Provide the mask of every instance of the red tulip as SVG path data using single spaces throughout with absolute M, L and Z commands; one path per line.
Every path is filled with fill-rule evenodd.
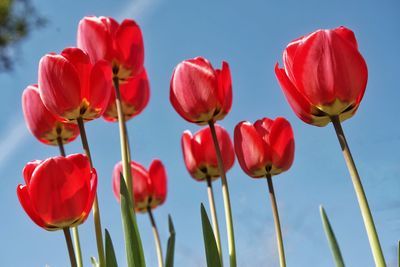
M 279 68 L 278 63 L 275 67 L 275 72 L 280 84 L 289 103 L 298 117 L 307 123 L 319 126 L 324 126 L 331 121 L 331 117 L 338 116 L 342 122 L 354 115 L 364 94 L 367 82 L 368 73 L 366 64 L 358 49 L 358 45 L 353 32 L 345 27 L 340 27 L 332 30 L 319 30 L 295 40 L 288 45 L 283 54 L 284 69 Z
M 77 37 L 77 45 L 88 53 L 93 63 L 103 59 L 107 61 L 111 64 L 114 73 L 122 82 L 142 72 L 144 57 L 144 47 L 142 33 L 135 21 L 127 19 L 120 24 L 110 17 L 99 17 L 89 16 L 82 19 L 79 23 Z
M 22 106 L 25 120 L 28 128 L 33 135 L 42 143 L 50 145 L 58 145 L 57 139 L 61 137 L 61 142 L 64 144 L 71 142 L 79 135 L 79 130 L 77 124 L 65 123 L 57 119 L 44 105 L 41 99 L 37 85 L 29 85 L 24 91 L 22 97 Z
M 222 63 L 222 70 L 214 69 L 209 61 L 201 57 L 186 60 L 177 65 L 173 73 L 170 84 L 170 102 L 178 113 L 187 121 L 201 125 L 206 124 L 211 121 L 222 120 L 230 111 L 232 103 L 232 86 L 229 65 L 225 62 Z
M 184 160 L 187 170 L 195 180 L 202 181 L 206 180 L 209 177 L 214 180 L 220 176 L 220 172 L 218 167 L 217 158 L 214 145 L 209 127 L 207 127 L 202 129 L 193 135 L 188 130 L 183 133 L 181 141 Z M 235 158 L 233 146 L 229 135 L 227 131 L 219 125 L 215 125 L 216 132 L 222 156 L 225 171 L 227 171 L 233 166 Z
M 75 121 L 80 117 L 86 121 L 97 118 L 103 114 L 107 105 L 112 90 L 111 73 L 107 64 L 105 61 L 100 61 L 92 65 L 86 53 L 77 48 L 66 48 L 60 55 L 54 54 L 47 54 L 40 60 L 39 67 L 39 82 L 40 94 L 44 104 L 54 115 L 65 121 Z
M 149 101 L 150 93 L 150 87 L 148 77 L 145 69 L 143 69 L 142 73 L 129 80 L 129 81 L 120 85 L 120 89 L 122 105 L 123 113 L 125 116 L 125 121 L 129 120 L 142 112 L 147 105 Z M 108 121 L 114 122 L 118 121 L 118 117 L 116 103 L 116 98 L 115 91 L 113 90 L 110 97 L 108 105 L 104 114 L 103 113 L 103 118 Z
M 234 136 L 234 141 L 236 154 L 241 167 L 248 175 L 254 178 L 265 177 L 268 173 L 272 175 L 276 175 L 289 169 L 292 164 L 294 157 L 294 141 L 293 132 L 290 123 L 282 117 L 279 117 L 274 120 L 268 118 L 264 118 L 256 121 L 253 126 L 250 122 L 245 121 L 241 122 L 235 127 Z
M 74 154 L 66 157 L 56 157 L 41 161 L 31 161 L 24 167 L 23 174 L 26 185 L 18 185 L 17 190 L 17 194 L 20 202 L 25 211 L 32 220 L 39 226 L 50 231 L 79 225 L 85 221 L 89 214 L 96 194 L 97 180 L 97 175 L 95 169 L 91 170 L 88 159 L 84 154 Z
M 148 171 L 141 165 L 131 160 L 131 170 L 133 179 L 133 189 L 135 210 L 141 212 L 146 212 L 149 206 L 152 210 L 165 202 L 167 191 L 167 178 L 165 169 L 161 161 L 156 159 L 152 161 Z M 120 162 L 115 165 L 113 173 L 113 190 L 118 202 L 120 199 L 120 174 L 123 173 L 122 162 Z

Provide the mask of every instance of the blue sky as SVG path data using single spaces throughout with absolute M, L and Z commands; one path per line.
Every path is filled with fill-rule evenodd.
M 284 116 L 291 122 L 295 133 L 296 149 L 294 164 L 290 170 L 274 178 L 283 231 L 288 266 L 304 267 L 317 266 L 334 266 L 320 221 L 318 206 L 324 204 L 337 236 L 347 267 L 374 266 L 355 195 L 332 126 L 319 128 L 302 123 L 290 109 L 276 80 L 273 69 L 287 43 L 300 36 L 320 28 L 333 28 L 344 24 L 355 32 L 360 50 L 368 64 L 369 78 L 366 94 L 356 115 L 343 124 L 372 209 L 384 253 L 389 266 L 396 266 L 396 245 L 400 237 L 400 129 L 398 122 L 400 39 L 399 2 L 395 0 L 379 1 L 325 1 L 317 0 L 297 1 L 293 0 L 273 1 L 175 1 L 171 0 L 53 1 L 35 0 L 34 4 L 49 21 L 46 27 L 33 33 L 29 39 L 22 44 L 14 72 L 0 75 L 2 94 L 0 101 L 0 194 L 1 206 L 0 251 L 2 266 L 69 266 L 62 232 L 48 232 L 34 225 L 21 208 L 15 193 L 16 185 L 23 182 L 21 171 L 27 161 L 58 155 L 58 149 L 40 144 L 29 133 L 24 124 L 20 101 L 23 88 L 37 80 L 37 63 L 46 52 L 59 52 L 65 47 L 75 45 L 76 30 L 79 20 L 86 15 L 107 15 L 117 19 L 134 18 L 141 25 L 145 42 L 145 63 L 151 83 L 151 98 L 147 109 L 139 116 L 128 123 L 133 159 L 147 166 L 155 156 L 164 162 L 168 171 L 169 187 L 167 202 L 155 211 L 164 247 L 168 238 L 167 215 L 172 214 L 177 232 L 176 257 L 175 266 L 205 266 L 199 207 L 201 202 L 207 203 L 206 185 L 192 180 L 184 167 L 180 145 L 180 135 L 186 128 L 196 132 L 200 127 L 188 123 L 178 116 L 169 103 L 169 81 L 174 66 L 182 60 L 198 56 L 205 56 L 218 68 L 223 60 L 229 61 L 232 73 L 234 98 L 232 111 L 221 123 L 232 135 L 234 126 L 241 120 L 254 120 L 264 117 Z M 236 162 L 228 177 L 230 186 L 238 256 L 238 267 L 278 266 L 273 223 L 265 180 L 256 180 L 246 177 Z M 103 226 L 108 228 L 113 238 L 120 266 L 125 266 L 121 221 L 118 206 L 111 189 L 111 174 L 114 164 L 120 159 L 118 127 L 100 119 L 87 124 L 88 136 L 99 177 L 98 191 Z M 139 214 L 139 224 L 145 249 L 148 266 L 156 266 L 156 255 L 148 217 Z M 92 217 L 80 228 L 86 267 L 90 266 L 89 257 L 96 254 Z M 223 244 L 227 263 L 227 247 L 220 182 L 214 182 Z M 80 142 L 75 142 L 66 147 L 67 153 L 81 152 Z

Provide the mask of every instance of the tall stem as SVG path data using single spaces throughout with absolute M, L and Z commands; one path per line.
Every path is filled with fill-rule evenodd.
M 81 251 L 80 240 L 79 235 L 78 226 L 74 226 L 76 227 L 72 227 L 73 236 L 73 240 L 77 262 L 78 267 L 83 267 L 82 255 Z M 57 138 L 57 143 L 60 151 L 60 155 L 64 157 L 66 156 L 66 155 L 62 139 L 59 135 Z
M 331 120 L 335 129 L 343 154 L 345 160 L 349 171 L 356 194 L 360 208 L 364 223 L 367 233 L 374 260 L 377 267 L 385 267 L 386 265 L 373 219 L 368 203 L 361 181 L 356 167 L 347 142 L 338 116 L 333 116 Z
M 115 90 L 116 98 L 116 103 L 118 118 L 119 129 L 120 135 L 120 139 L 121 153 L 123 165 L 123 172 L 128 191 L 133 201 L 133 191 L 132 193 L 133 184 L 131 171 L 130 164 L 130 158 L 129 143 L 127 137 L 127 130 L 125 121 L 125 117 L 123 112 L 122 107 L 121 97 L 119 85 L 119 78 L 116 76 L 113 77 L 113 82 Z
M 218 166 L 221 176 L 222 189 L 224 204 L 226 222 L 228 239 L 228 244 L 230 260 L 230 267 L 236 267 L 236 254 L 234 232 L 232 216 L 228 185 L 225 171 L 222 159 L 222 157 L 216 132 L 214 122 L 210 120 L 209 124 L 216 152 Z
M 216 238 L 217 246 L 221 261 L 221 265 L 223 266 L 223 258 L 221 244 L 219 228 L 218 220 L 217 216 L 213 190 L 211 178 L 208 174 L 206 178 L 207 182 L 207 188 L 209 203 L 212 219 L 213 226 L 215 238 Z
M 100 218 L 100 211 L 98 201 L 97 192 L 96 194 L 93 206 L 93 214 L 95 229 L 97 247 L 100 267 L 104 267 L 105 265 L 105 260 L 103 240 L 101 223 Z M 77 120 L 78 125 L 80 132 L 81 139 L 83 148 L 89 160 L 90 166 L 92 170 L 93 168 L 93 164 L 88 143 L 85 129 L 83 120 L 80 116 Z
M 77 267 L 77 265 L 74 251 L 71 238 L 71 235 L 68 227 L 67 227 L 63 229 L 64 234 L 67 245 L 69 255 L 71 266 L 72 267 Z
M 279 257 L 280 266 L 282 267 L 286 267 L 285 255 L 284 251 L 284 247 L 282 235 L 281 227 L 278 210 L 273 184 L 272 178 L 270 173 L 269 172 L 266 176 L 268 184 L 269 192 L 273 214 L 274 221 L 276 234 L 277 243 L 278 247 Z
M 160 238 L 157 226 L 155 220 L 153 216 L 152 211 L 150 206 L 149 205 L 147 209 L 149 216 L 155 241 L 156 248 L 158 260 L 158 266 L 160 267 L 164 267 L 162 250 Z

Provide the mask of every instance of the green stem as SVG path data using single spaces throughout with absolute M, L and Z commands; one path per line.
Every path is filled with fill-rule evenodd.
M 113 82 L 115 90 L 116 98 L 116 105 L 117 109 L 118 119 L 120 138 L 121 153 L 123 166 L 123 174 L 127 187 L 129 194 L 134 202 L 133 195 L 133 184 L 130 163 L 130 156 L 129 145 L 127 137 L 127 130 L 126 126 L 124 113 L 123 113 L 121 97 L 119 85 L 119 78 L 116 76 L 113 77 Z
M 77 260 L 78 267 L 83 267 L 82 256 L 80 242 L 78 227 L 79 226 L 74 226 L 76 227 L 72 227 L 73 237 L 73 241 L 75 249 L 75 252 Z M 66 155 L 62 139 L 59 135 L 57 138 L 57 143 L 60 151 L 60 155 L 64 157 L 66 156 Z
M 208 123 L 210 128 L 213 141 L 216 153 L 218 166 L 221 176 L 222 190 L 224 203 L 225 215 L 227 230 L 228 240 L 228 244 L 230 260 L 230 267 L 236 267 L 236 254 L 234 232 L 232 215 L 230 199 L 228 185 L 225 171 L 222 159 L 222 156 L 218 140 L 216 133 L 214 122 L 212 120 Z
M 213 190 L 211 178 L 208 174 L 206 178 L 207 182 L 207 188 L 209 203 L 211 214 L 214 232 L 215 238 L 216 238 L 217 246 L 221 261 L 221 266 L 223 266 L 223 258 L 221 244 L 219 228 L 218 220 L 217 216 L 215 203 Z
M 286 263 L 285 256 L 283 240 L 280 221 L 279 216 L 276 198 L 275 195 L 273 184 L 272 177 L 270 173 L 269 172 L 266 176 L 268 184 L 269 192 L 271 203 L 272 208 L 275 227 L 277 243 L 278 247 L 279 257 L 280 266 L 282 267 L 286 267 Z
M 67 245 L 69 255 L 71 266 L 72 267 L 77 267 L 75 255 L 72 243 L 71 236 L 70 232 L 68 227 L 64 228 L 63 229 L 63 230 L 65 238 Z
M 156 248 L 158 260 L 158 266 L 160 267 L 164 267 L 162 250 L 160 238 L 157 226 L 155 220 L 153 216 L 152 211 L 150 206 L 148 206 L 147 209 L 152 227 L 152 229 L 156 245 Z
M 331 120 L 335 129 L 343 154 L 345 160 L 349 171 L 356 194 L 360 208 L 364 223 L 367 233 L 375 264 L 378 267 L 385 267 L 386 265 L 380 244 L 376 229 L 374 224 L 373 219 L 368 203 L 361 181 L 356 167 L 347 142 L 338 116 L 333 116 Z
M 100 211 L 98 201 L 97 192 L 96 194 L 93 206 L 93 214 L 95 229 L 97 247 L 100 267 L 104 267 L 105 265 L 105 260 L 103 240 L 101 223 L 100 218 Z M 92 170 L 93 168 L 93 164 L 88 143 L 85 129 L 83 120 L 80 116 L 77 120 L 78 126 L 80 130 L 80 134 L 83 148 L 89 160 L 90 166 Z

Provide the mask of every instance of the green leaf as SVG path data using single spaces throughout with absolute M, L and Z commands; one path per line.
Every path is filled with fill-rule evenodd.
M 202 224 L 203 234 L 205 249 L 207 264 L 208 267 L 222 267 L 221 260 L 218 251 L 217 245 L 212 227 L 209 219 L 203 204 L 201 204 L 201 214 Z
M 114 247 L 112 242 L 111 237 L 107 229 L 105 229 L 105 243 L 106 261 L 106 267 L 118 267 L 118 266 L 115 254 Z
M 99 264 L 94 256 L 93 256 L 90 258 L 91 262 L 91 263 L 93 267 L 99 267 Z
M 142 244 L 132 204 L 132 200 L 126 186 L 124 178 L 121 173 L 120 182 L 120 197 L 122 218 L 126 250 L 128 267 L 144 267 L 146 266 L 144 257 Z
M 320 212 L 321 218 L 325 232 L 331 251 L 337 267 L 344 267 L 345 265 L 342 257 L 341 252 L 334 233 L 326 213 L 322 205 L 320 207 Z
M 165 267 L 173 267 L 174 265 L 174 256 L 175 242 L 175 238 L 176 234 L 172 219 L 170 215 L 168 217 L 169 228 L 170 236 L 167 242 L 166 262 L 166 263 Z

